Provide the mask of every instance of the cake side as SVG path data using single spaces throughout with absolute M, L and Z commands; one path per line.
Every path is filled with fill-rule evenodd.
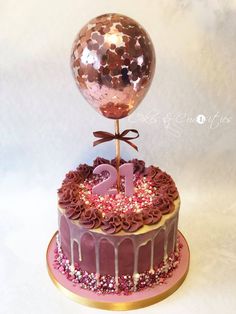
M 100 228 L 90 230 L 80 225 L 78 221 L 73 221 L 67 218 L 60 208 L 58 212 L 59 218 L 60 241 L 63 251 L 72 265 L 78 265 L 82 270 L 103 275 L 109 274 L 113 276 L 126 275 L 128 274 L 134 276 L 140 273 L 147 271 L 153 272 L 154 268 L 156 268 L 163 262 L 165 263 L 169 256 L 175 251 L 176 247 L 178 223 L 178 218 L 180 202 L 179 198 L 174 203 L 176 208 L 170 213 L 164 216 L 157 224 L 151 225 L 146 225 L 133 233 L 122 231 L 115 234 L 107 234 Z

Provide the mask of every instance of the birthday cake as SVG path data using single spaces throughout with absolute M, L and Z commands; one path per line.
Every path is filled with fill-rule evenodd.
M 108 176 L 106 169 L 99 174 L 94 174 L 94 169 L 99 165 L 115 165 L 115 160 L 110 161 L 103 158 L 96 158 L 91 166 L 84 164 L 79 165 L 76 170 L 68 172 L 58 192 L 58 198 L 59 232 L 55 254 L 55 265 L 69 280 L 83 288 L 102 293 L 129 293 L 161 283 L 172 274 L 173 270 L 178 266 L 180 255 L 180 244 L 177 237 L 179 208 L 180 204 L 179 194 L 172 178 L 166 173 L 154 166 L 146 167 L 144 161 L 135 159 L 128 162 L 133 168 L 133 176 L 134 190 L 132 196 L 125 195 L 125 179 L 121 178 L 119 194 L 112 194 L 103 196 L 93 193 L 93 188 L 106 180 Z M 121 160 L 122 165 L 126 164 L 125 160 Z
M 188 271 L 189 253 L 187 242 L 178 230 L 178 222 L 180 199 L 176 186 L 171 176 L 156 166 L 146 165 L 143 160 L 135 159 L 126 161 L 121 158 L 120 147 L 121 141 L 138 151 L 138 146 L 132 141 L 139 137 L 139 132 L 135 129 L 127 129 L 120 132 L 120 120 L 133 113 L 148 91 L 154 74 L 155 64 L 155 54 L 153 45 L 149 36 L 139 23 L 128 17 L 118 14 L 111 13 L 94 18 L 85 25 L 78 34 L 73 44 L 71 56 L 71 66 L 74 78 L 81 93 L 93 108 L 104 117 L 115 121 L 115 134 L 104 131 L 94 131 L 95 140 L 93 146 L 115 140 L 115 158 L 110 160 L 98 156 L 91 165 L 81 164 L 75 169 L 67 173 L 58 191 L 58 233 L 51 239 L 47 252 L 47 261 L 49 273 L 53 281 L 64 293 L 80 303 L 106 309 L 134 309 L 152 304 L 170 295 L 181 285 Z

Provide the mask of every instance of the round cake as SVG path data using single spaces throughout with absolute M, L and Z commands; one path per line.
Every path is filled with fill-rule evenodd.
M 71 281 L 81 288 L 93 291 L 99 294 L 128 294 L 163 283 L 173 272 L 180 262 L 181 245 L 177 237 L 180 200 L 178 192 L 174 182 L 170 175 L 155 166 L 146 166 L 144 161 L 136 159 L 131 160 L 127 162 L 121 159 L 120 164 L 133 163 L 133 178 L 134 190 L 131 196 L 125 194 L 125 179 L 121 177 L 119 193 L 115 194 L 101 195 L 92 193 L 93 187 L 108 178 L 109 174 L 105 170 L 100 174 L 94 173 L 94 169 L 100 164 L 109 164 L 116 167 L 116 160 L 108 160 L 99 157 L 94 160 L 93 165 L 82 164 L 78 166 L 76 170 L 67 173 L 58 192 L 58 206 L 59 228 L 54 259 L 54 266 Z

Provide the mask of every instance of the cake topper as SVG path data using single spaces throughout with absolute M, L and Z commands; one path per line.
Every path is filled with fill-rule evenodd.
M 115 134 L 103 131 L 97 131 L 93 133 L 97 140 L 94 141 L 94 146 L 111 140 L 116 140 L 116 150 L 117 190 L 120 191 L 120 141 L 124 141 L 138 151 L 137 146 L 130 141 L 139 137 L 138 131 L 134 129 L 127 129 L 120 133 L 119 120 L 128 116 L 135 110 L 149 89 L 154 74 L 155 64 L 155 54 L 152 42 L 149 36 L 139 23 L 128 17 L 120 14 L 111 13 L 99 16 L 93 19 L 85 25 L 77 35 L 73 45 L 71 59 L 71 65 L 76 83 L 81 93 L 93 108 L 102 115 L 107 118 L 115 120 Z M 131 183 L 128 183 L 127 190 L 131 193 L 132 188 L 128 187 Z M 126 171 L 130 172 L 130 170 L 125 170 L 121 175 L 126 175 Z M 98 189 L 101 193 L 105 193 L 105 189 L 104 191 Z

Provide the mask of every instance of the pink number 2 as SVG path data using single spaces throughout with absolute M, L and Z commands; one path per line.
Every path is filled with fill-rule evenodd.
M 117 173 L 116 168 L 111 165 L 107 164 L 101 164 L 96 167 L 93 172 L 95 174 L 102 174 L 102 172 L 106 171 L 109 173 L 109 177 L 103 181 L 99 183 L 92 188 L 92 194 L 104 195 L 107 194 L 114 194 L 118 193 L 116 188 L 112 188 L 115 184 L 117 180 Z M 125 178 L 125 195 L 130 196 L 133 194 L 133 164 L 131 163 L 125 163 L 119 167 L 120 172 L 120 176 L 126 177 Z

